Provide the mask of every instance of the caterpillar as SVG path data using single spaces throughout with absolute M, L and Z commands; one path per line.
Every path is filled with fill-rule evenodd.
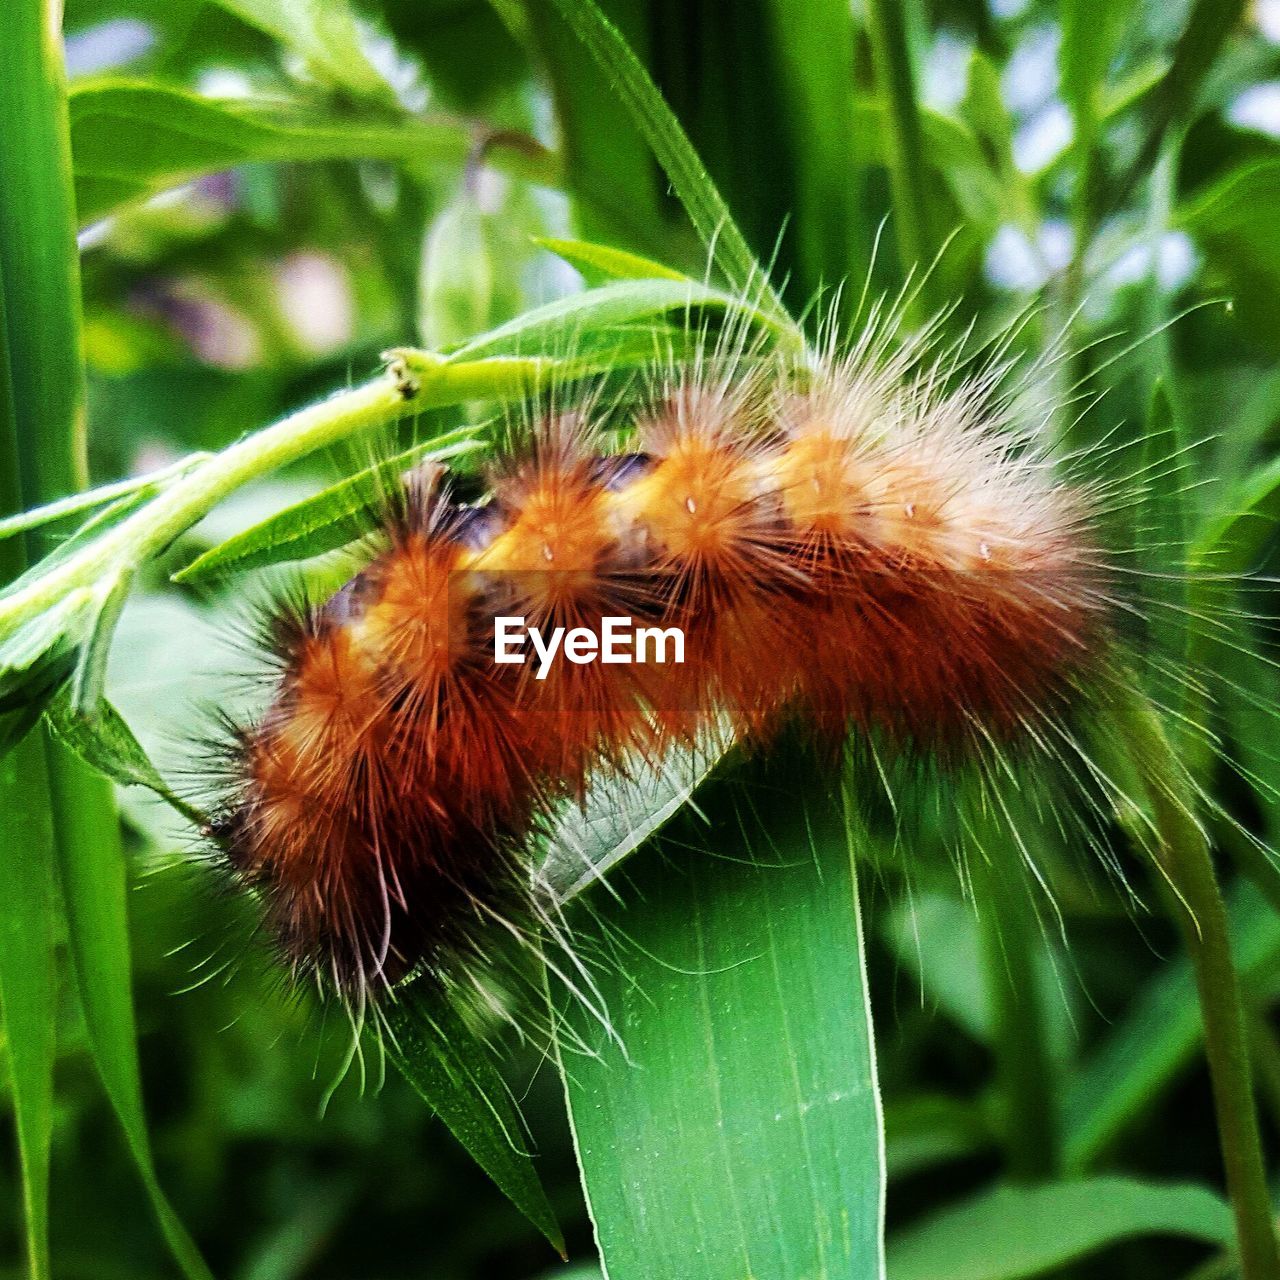
M 269 632 L 279 671 L 264 715 L 230 730 L 229 782 L 214 832 L 234 877 L 262 897 L 268 929 L 294 969 L 345 1000 L 361 1003 L 415 972 L 439 976 L 483 955 L 485 932 L 527 893 L 530 837 L 555 805 L 581 797 L 592 773 L 650 760 L 725 726 L 733 738 L 764 748 L 791 722 L 804 719 L 825 742 L 871 735 L 902 756 L 961 761 L 1020 746 L 1041 751 L 1107 659 L 1117 625 L 1113 572 L 1095 529 L 1095 496 L 1058 476 L 1044 449 L 1017 425 L 995 368 L 956 384 L 939 365 L 887 353 L 867 338 L 849 355 L 798 365 L 708 356 L 603 413 L 588 396 L 569 408 L 543 403 L 485 474 L 483 497 L 468 502 L 438 467 L 411 476 L 388 504 L 382 531 L 358 572 L 327 600 L 275 611 Z M 567 656 L 575 632 L 598 637 L 619 620 L 681 641 L 680 662 L 592 661 Z M 517 618 L 529 636 L 559 636 L 565 651 L 540 665 L 499 660 L 503 630 Z

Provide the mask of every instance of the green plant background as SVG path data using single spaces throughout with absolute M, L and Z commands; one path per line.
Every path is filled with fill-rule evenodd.
M 350 8 L 318 0 L 67 0 L 70 164 L 81 236 L 79 281 L 62 253 L 73 216 L 67 190 L 58 193 L 59 88 L 31 59 L 35 5 L 14 4 L 11 74 L 0 92 L 0 217 L 7 369 L 3 418 L 17 423 L 3 512 L 214 451 L 335 388 L 364 383 L 387 347 L 442 349 L 504 324 L 553 297 L 652 269 L 567 242 L 605 244 L 703 279 L 709 259 L 698 234 L 720 231 L 711 281 L 741 281 L 754 254 L 797 312 L 857 314 L 863 284 L 896 294 L 910 266 L 938 262 L 906 302 L 912 319 L 956 305 L 944 327 L 958 334 L 975 314 L 984 334 L 1021 318 L 1020 340 L 1030 351 L 1068 332 L 1062 383 L 1103 400 L 1079 422 L 1064 423 L 1070 446 L 1113 453 L 1121 475 L 1149 465 L 1158 480 L 1125 536 L 1159 570 L 1199 569 L 1196 614 L 1222 609 L 1205 570 L 1272 568 L 1280 432 L 1280 12 L 1272 1 L 610 0 L 603 6 L 649 69 L 746 238 L 736 237 L 670 132 L 646 106 L 613 90 L 626 71 L 606 73 L 552 0 L 388 0 Z M 50 929 L 49 969 L 9 969 L 2 1064 L 37 1167 L 45 1124 L 50 1142 L 53 1276 L 111 1278 L 202 1274 L 185 1229 L 214 1274 L 240 1279 L 515 1278 L 597 1274 L 566 1112 L 555 1065 L 536 1046 L 506 1044 L 503 1073 L 528 1124 L 539 1175 L 573 1261 L 560 1269 L 543 1236 L 521 1216 L 393 1068 L 382 1083 L 375 1056 L 327 1097 L 351 1036 L 342 1019 L 284 994 L 268 961 L 246 943 L 245 905 L 221 894 L 186 856 L 196 838 L 172 811 L 136 787 L 120 791 L 126 889 L 104 783 L 33 736 L 3 761 L 6 947 L 39 947 Z M 965 885 L 941 847 L 898 848 L 873 824 L 856 851 L 886 1142 L 889 1280 L 1012 1280 L 1013 1276 L 1208 1278 L 1235 1274 L 1192 966 L 1183 958 L 1175 912 L 1148 884 L 1140 860 L 1124 855 L 1136 903 L 1102 866 L 1037 835 L 1037 859 L 1061 916 L 1001 872 L 1020 851 L 996 848 Z M 225 542 L 372 460 L 358 443 L 242 488 L 144 566 L 119 621 L 106 690 L 165 777 L 180 780 L 201 705 L 229 705 L 242 696 L 229 637 L 253 577 L 225 576 L 246 545 Z M 1228 822 L 1211 826 L 1225 882 L 1265 1146 L 1280 1127 L 1280 877 Z M 1192 760 L 1221 809 L 1276 843 L 1280 778 L 1265 701 L 1275 696 L 1267 638 L 1241 619 L 1207 657 L 1253 697 L 1228 698 L 1213 715 L 1244 780 L 1208 760 Z M 598 1216 L 613 1177 L 627 1206 L 634 1181 L 653 1188 L 655 1211 L 708 1195 L 762 1154 L 692 1164 L 689 1186 L 610 1146 L 576 1119 Z M 817 910 L 801 937 L 832 929 L 830 965 L 821 951 L 792 956 L 795 992 L 856 981 L 834 922 Z M 0 1274 L 25 1275 L 22 1177 L 12 1158 L 0 1165 Z M 872 1197 L 881 1172 L 873 1140 L 813 1157 L 832 1176 L 830 1195 Z M 77 373 L 60 361 L 76 340 L 60 328 L 82 286 L 90 477 L 76 474 Z M 673 1081 L 695 1081 L 698 1020 L 669 1027 Z M 439 408 L 429 427 L 451 434 L 459 465 L 484 415 Z M 663 311 L 661 285 L 621 290 L 613 324 Z M 323 527 L 296 516 L 271 533 L 298 539 L 294 553 L 328 550 Z M 775 845 L 797 840 L 794 805 L 766 787 Z M 703 1255 L 665 1259 L 663 1275 L 731 1280 Z M 130 949 L 144 1120 L 135 1091 L 127 1000 Z M 754 895 L 735 882 L 743 912 L 787 896 L 766 874 Z M 814 1274 L 786 1256 L 762 1262 L 757 1280 Z M 819 1009 L 830 1059 L 858 1043 Z M 686 873 L 689 895 L 717 889 L 723 868 Z M 661 940 L 681 905 L 653 911 L 645 936 Z M 536 1218 L 522 1164 L 504 1186 Z M 610 1086 L 568 1067 L 578 1099 Z M 281 556 L 253 539 L 237 570 Z M 39 911 L 59 894 L 91 915 Z M 55 1091 L 43 1096 L 42 1057 L 53 1053 Z M 58 883 L 35 851 L 59 848 Z M 583 354 L 561 333 L 547 354 Z M 12 265 L 39 241 L 38 269 Z M 1266 586 L 1243 603 L 1264 613 Z

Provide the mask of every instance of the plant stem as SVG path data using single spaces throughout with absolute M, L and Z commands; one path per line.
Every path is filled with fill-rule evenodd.
M 297 412 L 216 455 L 181 478 L 156 499 L 91 543 L 82 553 L 67 560 L 24 587 L 0 599 L 0 628 L 54 603 L 71 590 L 85 586 L 121 563 L 133 566 L 157 555 L 229 493 L 251 480 L 358 433 L 386 425 L 406 415 L 467 395 L 495 394 L 503 385 L 533 386 L 542 363 L 536 360 L 496 359 L 453 365 L 438 362 L 409 373 L 400 363 L 372 381 Z
M 1232 957 L 1227 916 L 1207 840 L 1194 814 L 1194 785 L 1174 753 L 1155 710 L 1135 684 L 1116 707 L 1118 726 L 1152 807 L 1154 841 L 1139 834 L 1138 842 L 1178 897 L 1177 916 L 1195 971 L 1227 1186 L 1235 1217 L 1242 1277 L 1246 1280 L 1278 1280 L 1280 1267 L 1253 1095 L 1251 1066 L 1239 983 Z

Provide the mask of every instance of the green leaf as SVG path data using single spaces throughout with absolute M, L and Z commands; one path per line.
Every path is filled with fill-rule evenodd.
M 274 514 L 270 518 L 213 547 L 172 576 L 175 583 L 205 582 L 251 569 L 313 557 L 345 545 L 371 531 L 385 506 L 389 486 L 398 474 L 422 462 L 455 459 L 482 447 L 478 428 L 459 428 L 397 454 Z
M 965 220 L 990 233 L 1005 219 L 1017 221 L 1023 218 L 1025 181 L 1020 178 L 1016 185 L 1005 182 L 988 161 L 978 135 L 964 122 L 928 109 L 921 109 L 922 158 L 937 181 L 945 184 Z M 889 167 L 893 157 L 888 108 L 877 98 L 862 96 L 855 103 L 861 141 L 870 162 Z
M 1198 1185 L 1148 1183 L 1122 1177 L 1106 1177 L 1027 1188 L 1000 1187 L 981 1193 L 890 1239 L 888 1254 L 888 1280 L 1020 1280 L 1041 1275 L 1122 1241 L 1149 1235 L 1173 1235 L 1228 1247 L 1234 1239 L 1230 1209 L 1220 1196 Z
M 7 189 L 0 205 L 0 266 L 16 446 L 24 497 L 29 504 L 47 504 L 85 486 L 86 474 L 80 285 L 67 105 L 58 7 L 21 0 L 7 11 L 6 39 L 12 62 L 0 78 L 0 168 Z M 141 1101 L 132 1004 L 123 853 L 111 786 L 53 740 L 32 737 L 23 741 L 2 767 L 42 751 L 47 771 L 47 789 L 37 777 L 19 780 L 31 788 L 15 801 L 19 808 L 38 803 L 50 814 L 70 951 L 93 1057 L 175 1259 L 189 1280 L 209 1280 L 209 1273 L 159 1190 L 151 1160 Z M 115 588 L 137 565 L 120 564 L 94 584 L 80 583 L 48 600 L 46 613 L 56 618 L 40 646 L 42 659 L 67 645 L 69 628 L 97 631 L 86 655 L 80 692 L 88 694 L 98 683 L 119 595 Z M 24 910 L 4 914 L 15 918 L 43 916 L 44 880 L 53 878 L 53 859 L 39 846 L 22 850 L 27 865 L 5 883 L 17 885 Z M 111 511 L 143 500 L 136 494 L 122 497 L 87 523 L 100 526 Z M 28 960 L 35 984 L 46 962 L 33 944 Z M 47 1022 L 54 1014 L 53 992 L 44 984 L 41 1017 Z M 15 937 L 35 934 L 6 920 L 3 926 Z M 17 1048 L 15 1052 L 43 1056 L 49 1046 Z M 40 1035 L 33 1018 L 22 1034 Z
M 75 84 L 69 99 L 78 216 L 82 225 L 101 219 L 126 205 L 197 177 L 248 162 L 369 158 L 462 169 L 474 145 L 473 131 L 463 123 L 419 117 L 391 123 L 383 116 L 339 116 L 289 102 L 206 99 L 182 89 L 142 81 L 104 79 Z M 552 183 L 557 177 L 550 157 L 531 156 L 510 147 L 493 150 L 492 164 Z
M 140 785 L 153 791 L 200 829 L 207 823 L 207 816 L 172 792 L 119 712 L 109 702 L 100 702 L 93 714 L 80 714 L 73 709 L 68 692 L 53 699 L 45 711 L 50 728 L 60 741 L 96 771 L 123 785 Z
M 490 215 L 481 210 L 479 202 L 466 192 L 439 212 L 428 230 L 423 255 L 420 292 L 419 329 L 423 342 L 434 350 L 460 344 L 490 327 L 497 275 Z
M 576 955 L 596 958 L 588 979 L 569 969 L 574 994 L 558 993 L 561 1063 L 586 1193 L 607 1274 L 614 1280 L 721 1280 L 730 1275 L 796 1280 L 821 1276 L 876 1280 L 882 1273 L 883 1148 L 851 839 L 839 797 L 814 763 L 793 751 L 767 763 L 751 761 L 743 774 L 699 792 L 707 824 L 689 806 L 602 892 L 583 897 L 570 919 Z
M 898 0 L 868 0 L 867 15 L 879 97 L 886 103 L 888 151 L 895 231 L 898 239 L 902 275 L 929 267 L 936 247 L 931 221 L 928 185 L 924 165 L 923 126 L 907 30 L 907 14 Z
M 767 0 L 760 15 L 770 34 L 782 127 L 789 142 L 789 161 L 794 173 L 794 207 L 790 209 L 797 272 L 803 293 L 846 286 L 839 296 L 847 316 L 852 314 L 858 303 L 858 291 L 869 270 L 875 217 L 867 183 L 866 154 L 859 131 L 854 102 L 858 48 L 854 8 L 845 0 Z
M 32 707 L 0 710 L 0 874 L 11 909 L 0 911 L 0 1048 L 6 1065 L 18 1153 L 18 1181 L 22 1202 L 21 1232 L 29 1280 L 47 1280 L 51 1273 L 49 1253 L 49 1171 L 53 1114 L 53 1071 L 56 1046 L 57 979 L 55 950 L 58 928 L 54 852 L 47 770 L 42 741 L 26 734 L 33 721 Z M 18 241 L 14 228 L 4 228 L 7 199 L 0 203 L 0 512 L 7 514 L 22 506 L 20 387 L 13 361 L 6 262 Z M 25 94 L 40 87 L 41 67 L 24 65 L 19 74 L 1 76 L 0 98 L 29 112 Z M 22 539 L 0 543 L 0 584 L 21 576 L 27 559 Z M 41 39 L 41 20 L 25 5 L 19 14 L 19 45 Z M 7 150 L 17 143 L 19 159 L 27 159 L 11 130 L 0 130 L 0 168 L 14 159 Z
M 359 97 L 392 104 L 395 99 L 388 84 L 365 56 L 355 12 L 345 0 L 217 0 L 223 7 L 250 25 L 266 33 L 302 57 L 309 71 L 335 87 L 343 89 Z
M 50 1275 L 48 1244 L 48 1171 L 53 1115 L 53 1072 L 57 999 L 55 960 L 57 908 L 53 838 L 43 743 L 30 735 L 0 760 L 0 876 L 10 903 L 21 903 L 21 909 L 0 911 L 0 1012 L 3 1016 L 25 1215 L 25 1241 L 31 1280 L 46 1280 Z
M 1144 553 L 1143 569 L 1147 576 L 1147 591 L 1153 606 L 1151 613 L 1153 629 L 1165 654 L 1181 658 L 1186 652 L 1187 609 L 1190 594 L 1186 578 L 1188 489 L 1191 485 L 1188 451 L 1183 445 L 1173 406 L 1162 379 L 1155 384 L 1142 445 L 1141 495 L 1138 542 Z
M 927 1094 L 910 1096 L 885 1102 L 886 1170 L 889 1181 L 913 1174 L 941 1163 L 969 1157 L 996 1146 L 996 1136 L 980 1103 L 956 1100 L 942 1095 Z
M 531 1155 L 521 1146 L 521 1127 L 515 1105 L 492 1060 L 492 1049 L 474 1033 L 444 998 L 408 987 L 385 1010 L 387 1053 L 407 1079 L 508 1198 L 563 1256 L 564 1239 L 534 1168 Z
M 557 908 L 603 879 L 658 832 L 689 803 L 694 794 L 724 758 L 724 750 L 709 743 L 697 751 L 675 749 L 654 767 L 638 760 L 629 768 L 594 778 L 582 803 L 567 803 L 555 817 L 545 839 L 549 853 L 538 873 L 539 888 Z
M 580 240 L 545 237 L 534 237 L 535 242 L 581 270 L 608 279 L 653 279 L 690 280 L 685 274 L 671 269 L 649 258 L 607 246 Z
M 1080 1171 L 1097 1163 L 1131 1124 L 1153 1105 L 1195 1055 L 1204 1035 L 1190 962 L 1181 957 L 1169 963 L 1139 990 L 1128 1012 L 1100 1044 L 1071 1083 L 1065 1096 L 1063 1127 L 1066 1166 Z M 1248 884 L 1239 886 L 1230 903 L 1231 930 L 1236 944 L 1237 964 L 1247 991 L 1265 990 L 1280 967 L 1280 915 Z
M 684 131 L 632 50 L 593 0 L 551 0 L 608 78 L 663 168 L 702 241 L 719 266 L 733 290 L 756 305 L 780 326 L 790 324 L 788 313 L 751 250 Z
M 1085 145 L 1092 146 L 1103 90 L 1109 79 L 1108 70 L 1129 20 L 1134 0 L 1124 0 L 1099 7 L 1088 0 L 1064 0 L 1060 8 L 1062 36 L 1058 59 L 1063 96 L 1079 129 L 1083 129 Z
M 603 286 L 541 306 L 458 348 L 448 356 L 451 361 L 488 359 L 497 356 L 573 351 L 578 334 L 601 333 L 653 317 L 702 309 L 722 312 L 758 327 L 778 341 L 794 347 L 803 340 L 791 322 L 718 290 L 685 278 L 624 281 Z
M 46 694 L 51 685 L 61 682 L 74 668 L 76 654 L 94 615 L 94 594 L 89 588 L 76 588 L 43 612 L 38 613 L 0 639 L 0 709 L 8 709 L 26 699 L 37 700 Z
M 1135 176 L 1144 174 L 1158 152 L 1166 130 L 1176 121 L 1185 119 L 1195 104 L 1206 76 L 1216 61 L 1229 35 L 1240 23 L 1246 11 L 1246 0 L 1194 0 L 1184 28 L 1175 46 L 1172 64 L 1158 86 L 1152 121 L 1146 138 L 1130 170 Z
M 69 947 L 91 1051 L 105 1090 L 120 1123 L 154 1213 L 175 1260 L 188 1280 L 212 1280 L 212 1275 L 163 1192 L 155 1170 L 141 1090 L 133 1000 L 125 860 L 110 783 L 59 744 L 51 743 L 49 754 L 59 872 L 67 919 Z
M 1175 223 L 1194 236 L 1211 264 L 1223 275 L 1232 294 L 1232 304 L 1256 338 L 1265 339 L 1273 349 L 1280 343 L 1280 261 L 1274 251 L 1274 229 L 1280 219 L 1280 161 L 1274 159 L 1234 168 L 1178 212 Z
M 133 582 L 133 572 L 121 571 L 115 575 L 106 577 L 97 584 L 91 620 L 86 638 L 80 649 L 69 687 L 69 695 L 74 712 L 81 715 L 92 714 L 103 698 L 110 643 Z
M 1274 458 L 1256 469 L 1237 484 L 1233 493 L 1221 504 L 1222 512 L 1196 539 L 1189 553 L 1189 566 L 1192 572 L 1225 575 L 1244 573 L 1255 564 L 1280 517 L 1280 458 Z
M 121 481 L 78 493 L 23 513 L 0 519 L 0 540 L 31 531 L 42 527 L 140 493 L 150 494 L 207 459 L 211 455 L 200 453 L 191 455 L 168 467 L 149 474 Z

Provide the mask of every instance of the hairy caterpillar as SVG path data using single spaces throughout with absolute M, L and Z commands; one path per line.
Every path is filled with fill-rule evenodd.
M 231 733 L 229 793 L 216 831 L 236 877 L 262 893 L 270 929 L 296 970 L 359 1002 L 419 968 L 436 974 L 482 950 L 485 927 L 523 893 L 529 835 L 556 801 L 582 794 L 589 774 L 695 742 L 719 723 L 746 740 L 766 743 L 786 721 L 803 717 L 834 742 L 852 727 L 907 755 L 966 760 L 1015 743 L 1043 744 L 1080 695 L 1083 674 L 1104 666 L 1115 612 L 1108 568 L 1092 531 L 1089 498 L 1059 479 L 1035 444 L 1013 429 L 994 371 L 953 387 L 938 367 L 913 367 L 911 353 L 888 356 L 869 335 L 853 355 L 803 368 L 711 356 L 625 407 L 622 434 L 587 402 L 571 410 L 537 407 L 528 430 L 490 470 L 483 502 L 460 502 L 438 472 L 414 477 L 389 506 L 383 538 L 364 568 L 325 603 L 280 611 L 270 630 L 281 673 L 264 717 Z M 667 665 L 560 662 L 542 671 L 495 662 L 495 620 L 513 615 L 542 630 L 595 630 L 619 615 L 684 635 L 684 662 Z

